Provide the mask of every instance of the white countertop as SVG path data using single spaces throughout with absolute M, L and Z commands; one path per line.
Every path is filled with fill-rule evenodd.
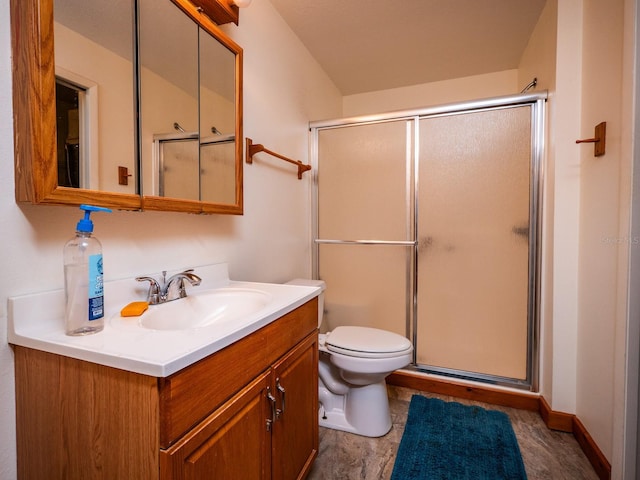
M 163 331 L 140 328 L 122 328 L 111 318 L 118 317 L 120 310 L 130 302 L 146 300 L 147 282 L 141 283 L 132 278 L 105 283 L 105 326 L 102 332 L 85 336 L 69 336 L 64 333 L 64 290 L 59 290 L 10 298 L 8 302 L 8 340 L 10 344 L 18 345 L 155 377 L 166 377 L 218 351 L 286 314 L 319 295 L 321 290 L 317 287 L 234 281 L 228 280 L 227 264 L 217 264 L 195 268 L 194 273 L 202 278 L 202 285 L 195 287 L 187 286 L 187 292 L 195 294 L 199 291 L 228 286 L 261 290 L 270 294 L 271 300 L 265 307 L 245 317 L 240 321 L 222 326 L 201 327 L 196 329 Z

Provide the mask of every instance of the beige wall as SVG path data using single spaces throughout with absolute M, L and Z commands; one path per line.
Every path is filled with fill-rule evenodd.
M 531 77 L 520 86 L 517 69 L 486 74 L 393 89 L 347 96 L 343 100 L 343 110 L 346 117 L 431 106 L 490 97 L 515 94 L 531 81 Z
M 631 142 L 629 129 L 631 124 L 631 93 L 633 22 L 627 22 L 625 33 L 624 16 L 625 0 L 549 0 L 520 65 L 523 77 L 528 78 L 534 71 L 539 80 L 539 87 L 549 89 L 547 155 L 545 193 L 545 225 L 543 273 L 542 348 L 541 392 L 554 410 L 576 414 L 612 465 L 612 478 L 622 478 L 623 421 L 626 344 L 628 252 L 637 245 L 629 232 L 629 221 L 631 170 Z M 595 124 L 607 120 L 607 154 L 595 159 L 592 145 L 575 145 L 575 139 L 593 137 Z M 625 6 L 633 11 L 636 2 L 628 0 Z M 554 61 L 553 34 L 554 28 L 557 32 Z
M 581 137 L 592 137 L 594 126 L 603 121 L 607 122 L 607 151 L 604 157 L 596 158 L 590 145 L 580 147 L 580 225 L 578 331 L 576 413 L 609 460 L 613 457 L 614 386 L 615 342 L 616 323 L 625 319 L 617 316 L 619 308 L 625 309 L 625 305 L 619 305 L 618 289 L 626 289 L 626 283 L 618 283 L 618 257 L 620 249 L 627 249 L 634 241 L 629 235 L 628 221 L 621 213 L 628 211 L 627 199 L 620 196 L 621 189 L 628 191 L 630 181 L 629 158 L 624 157 L 621 140 L 623 125 L 632 119 L 622 117 L 622 101 L 631 99 L 630 94 L 622 89 L 623 57 L 623 16 L 624 0 L 584 0 L 582 59 Z
M 556 63 L 557 25 L 558 0 L 548 0 L 531 35 L 525 50 L 522 55 L 517 71 L 518 85 L 527 85 L 533 78 L 537 78 L 537 85 L 533 91 L 547 90 L 552 93 L 555 89 Z
M 245 165 L 245 215 L 240 217 L 215 215 L 207 216 L 154 212 L 116 212 L 95 217 L 95 234 L 103 243 L 106 280 L 221 261 L 229 261 L 231 278 L 258 281 L 281 282 L 292 278 L 310 275 L 310 175 L 298 181 L 295 169 L 285 163 L 259 155 L 253 165 Z M 76 208 L 18 205 L 14 201 L 12 105 L 10 60 L 9 0 L 0 0 L 0 167 L 0 264 L 2 271 L 0 278 L 0 479 L 15 479 L 15 431 L 13 385 L 13 354 L 6 341 L 7 297 L 63 287 L 61 250 L 66 240 L 72 235 L 81 211 Z M 267 0 L 260 0 L 241 12 L 240 27 L 230 26 L 227 30 L 245 50 L 245 135 L 275 151 L 308 162 L 307 130 L 310 119 L 341 116 L 341 97 L 337 89 L 298 41 Z

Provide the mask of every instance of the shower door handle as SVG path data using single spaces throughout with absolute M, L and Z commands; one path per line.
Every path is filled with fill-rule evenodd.
M 420 238 L 418 244 L 418 253 L 428 253 L 429 249 L 435 246 L 435 242 L 433 236 L 426 236 Z M 456 245 L 446 242 L 440 241 L 437 245 L 440 251 L 444 251 L 446 253 L 450 253 L 456 250 Z
M 529 226 L 527 223 L 526 225 L 520 226 L 513 226 L 511 232 L 516 235 L 524 237 L 528 239 L 529 237 Z
M 419 238 L 417 248 L 418 253 L 421 253 L 433 246 L 434 241 L 432 236 L 425 236 Z

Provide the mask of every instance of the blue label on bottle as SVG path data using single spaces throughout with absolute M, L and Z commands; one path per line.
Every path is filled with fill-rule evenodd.
M 99 319 L 104 316 L 103 278 L 103 263 L 102 254 L 89 255 L 89 286 L 88 290 L 89 304 L 89 313 L 88 318 L 90 321 Z

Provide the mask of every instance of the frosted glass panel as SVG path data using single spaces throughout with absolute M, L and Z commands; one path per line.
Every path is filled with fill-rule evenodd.
M 199 142 L 196 139 L 192 140 L 182 140 L 161 142 L 161 154 L 162 176 L 161 195 L 167 197 L 198 200 L 200 195 L 199 178 L 198 150 Z
M 408 122 L 404 121 L 389 122 L 318 131 L 318 156 L 321 160 L 318 166 L 318 181 L 320 186 L 318 196 L 318 237 L 326 239 L 359 240 L 366 239 L 389 240 L 408 240 L 407 204 L 411 201 L 407 196 L 407 129 Z
M 407 279 L 407 263 L 412 247 L 394 246 L 350 245 L 332 245 L 320 245 L 319 252 L 319 277 L 325 281 L 327 286 L 325 294 L 325 313 L 322 331 L 330 330 L 342 325 L 366 326 L 384 329 L 406 336 L 408 290 Z
M 235 142 L 212 143 L 202 143 L 200 151 L 200 176 L 201 200 L 208 202 L 231 204 L 235 203 L 236 193 L 236 189 L 235 172 L 236 168 L 235 149 Z
M 417 364 L 522 379 L 526 379 L 528 318 L 528 249 L 531 147 L 531 109 L 522 107 L 425 119 L 420 120 L 418 254 Z

